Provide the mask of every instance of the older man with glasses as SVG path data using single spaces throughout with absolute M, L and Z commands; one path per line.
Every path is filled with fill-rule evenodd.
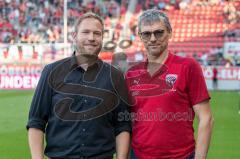
M 148 159 L 205 159 L 208 151 L 213 125 L 213 119 L 209 103 L 210 98 L 207 89 L 200 65 L 192 58 L 185 58 L 174 55 L 168 49 L 168 44 L 172 34 L 172 28 L 167 15 L 160 11 L 152 9 L 143 12 L 139 19 L 138 25 L 139 29 L 139 35 L 147 51 L 147 60 L 130 68 L 126 74 L 126 79 L 132 99 L 133 126 L 132 145 L 133 150 L 136 156 L 131 158 Z M 197 137 L 195 143 L 194 135 L 193 122 L 195 113 L 199 122 Z

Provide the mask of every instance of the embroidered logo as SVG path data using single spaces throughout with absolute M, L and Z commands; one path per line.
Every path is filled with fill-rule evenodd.
M 165 79 L 166 83 L 170 85 L 172 88 L 177 79 L 177 75 L 175 74 L 167 74 Z

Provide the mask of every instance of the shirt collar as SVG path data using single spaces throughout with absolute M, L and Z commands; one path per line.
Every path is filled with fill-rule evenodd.
M 70 58 L 70 69 L 73 69 L 77 67 L 83 68 L 79 65 L 78 64 L 77 59 L 75 51 L 74 51 L 71 57 Z M 100 68 L 101 64 L 102 64 L 102 60 L 98 58 L 95 63 L 94 63 L 87 68 L 89 69 L 96 68 L 96 69 Z
M 76 67 L 78 67 L 77 59 L 74 51 L 72 55 L 70 58 L 70 69 L 72 69 Z
M 154 74 L 162 74 L 168 70 L 168 67 L 171 60 L 173 56 L 173 55 L 169 50 L 168 55 L 168 56 L 166 60 L 162 65 Z M 146 59 L 143 65 L 144 69 L 146 69 L 147 71 L 147 66 L 149 61 L 147 60 L 149 59 Z

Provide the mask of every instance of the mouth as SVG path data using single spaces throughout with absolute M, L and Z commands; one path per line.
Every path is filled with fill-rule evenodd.
M 88 45 L 83 45 L 88 49 L 92 49 L 97 47 L 97 45 L 87 44 Z
M 158 45 L 149 45 L 150 48 L 158 48 Z
M 93 44 L 85 44 L 85 46 L 93 46 L 94 47 L 98 45 Z

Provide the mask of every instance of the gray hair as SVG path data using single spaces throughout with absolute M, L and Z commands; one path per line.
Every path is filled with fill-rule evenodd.
M 77 21 L 75 25 L 75 31 L 78 32 L 78 28 L 81 23 L 84 19 L 93 18 L 97 20 L 101 23 L 102 27 L 102 34 L 104 30 L 104 22 L 102 18 L 98 15 L 92 12 L 88 12 L 84 14 L 77 20 Z
M 148 24 L 152 24 L 154 22 L 159 21 L 163 22 L 166 27 L 168 32 L 171 33 L 172 31 L 172 29 L 168 16 L 164 13 L 158 10 L 154 9 L 150 9 L 145 11 L 140 15 L 138 22 L 138 28 L 140 33 L 141 26 L 143 23 Z

